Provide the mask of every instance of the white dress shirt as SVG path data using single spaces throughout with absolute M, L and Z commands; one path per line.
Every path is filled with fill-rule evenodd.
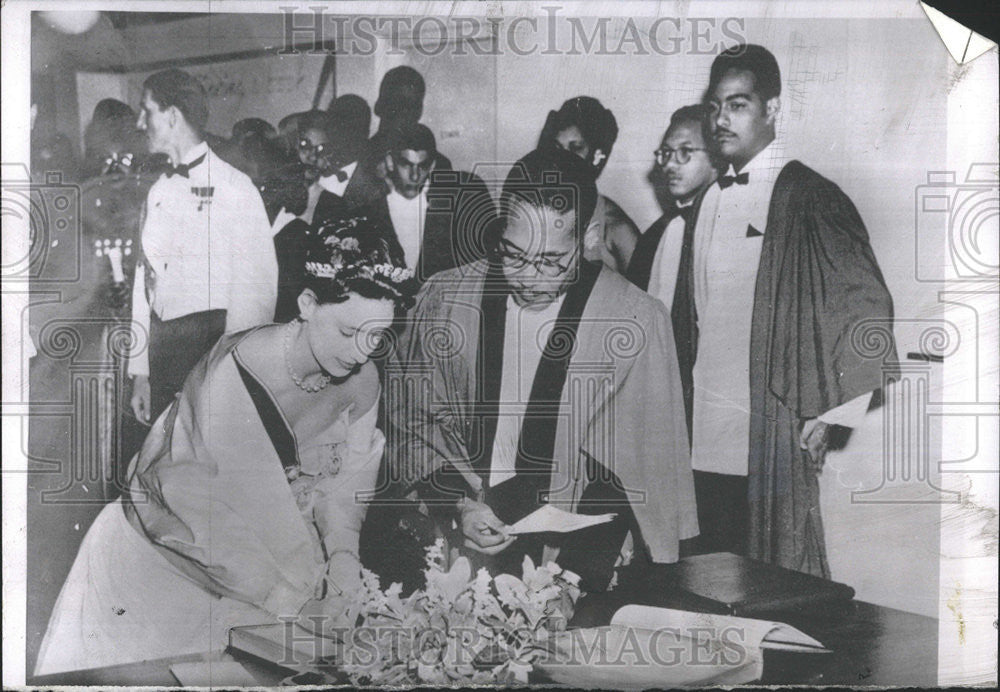
M 427 205 L 427 185 L 424 185 L 419 194 L 412 199 L 407 199 L 393 189 L 388 193 L 386 199 L 391 220 L 398 240 L 404 252 L 405 263 L 408 268 L 415 269 L 419 260 L 424 230 Z
M 672 305 L 676 284 L 685 226 L 685 219 L 678 213 L 668 224 L 660 240 L 653 260 L 647 292 L 654 297 L 658 298 L 668 309 L 672 309 Z M 677 204 L 678 208 L 688 207 L 694 204 L 692 200 L 684 204 Z
M 359 162 L 355 161 L 338 170 L 347 176 L 341 181 L 335 173 L 318 179 L 320 187 L 340 197 L 343 197 L 352 176 Z
M 204 155 L 204 160 L 189 170 L 189 177 L 162 175 L 148 192 L 141 234 L 142 260 L 137 264 L 132 301 L 132 319 L 148 334 L 152 313 L 164 321 L 212 309 L 226 309 L 226 331 L 234 331 L 272 321 L 277 291 L 277 269 L 272 230 L 260 195 L 250 178 L 221 159 L 203 141 L 187 152 L 180 163 L 189 164 Z M 129 375 L 149 375 L 148 352 L 144 345 L 129 356 Z
M 512 297 L 508 297 L 504 334 L 503 362 L 502 366 L 498 418 L 491 459 L 490 476 L 490 488 L 514 477 L 517 453 L 523 419 L 536 372 L 544 349 L 559 313 L 565 293 L 551 304 L 541 309 L 534 310 L 518 306 Z
M 756 281 L 771 197 L 776 179 L 787 161 L 778 144 L 772 142 L 741 170 L 750 177 L 747 185 L 733 184 L 722 190 L 717 182 L 710 187 L 703 200 L 694 235 L 694 290 L 699 332 L 697 355 L 693 370 L 694 393 L 692 449 L 692 468 L 701 471 L 746 476 L 748 471 L 750 407 L 749 354 Z M 822 421 L 854 427 L 866 412 L 871 396 L 869 392 L 820 416 Z M 736 175 L 731 165 L 727 175 Z

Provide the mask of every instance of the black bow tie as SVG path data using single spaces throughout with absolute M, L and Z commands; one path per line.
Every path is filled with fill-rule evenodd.
M 686 224 L 690 220 L 691 216 L 694 206 L 693 204 L 689 204 L 684 206 L 675 206 L 675 218 L 678 216 L 682 218 Z
M 333 173 L 336 177 L 338 181 L 342 183 L 348 179 L 348 175 L 343 169 L 339 169 Z
M 741 185 L 747 185 L 749 180 L 749 175 L 747 172 L 743 172 L 734 176 L 728 175 L 724 175 L 719 178 L 718 182 L 720 189 L 725 189 L 734 184 Z
M 182 164 L 171 168 L 166 171 L 168 179 L 174 175 L 179 175 L 188 179 L 190 170 L 198 166 L 204 160 L 206 155 L 203 154 L 188 164 Z

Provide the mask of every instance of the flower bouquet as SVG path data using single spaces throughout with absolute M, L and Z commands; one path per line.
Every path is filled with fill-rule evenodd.
M 445 571 L 442 542 L 427 548 L 426 587 L 402 599 L 400 583 L 382 591 L 377 575 L 365 569 L 357 603 L 359 624 L 346 635 L 342 669 L 355 685 L 452 685 L 502 683 L 526 683 L 534 662 L 549 655 L 555 633 L 564 630 L 580 592 L 578 576 L 551 563 L 537 567 L 525 556 L 521 579 L 505 573 L 494 577 L 483 567 L 473 576 L 469 561 L 461 556 Z

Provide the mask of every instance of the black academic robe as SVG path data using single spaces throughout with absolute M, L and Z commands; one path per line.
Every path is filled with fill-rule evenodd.
M 895 371 L 898 363 L 892 335 L 893 305 L 861 219 L 851 200 L 836 185 L 796 160 L 785 165 L 774 185 L 755 287 L 750 354 L 751 421 L 748 482 L 750 506 L 748 552 L 750 557 L 829 578 L 821 520 L 817 476 L 799 444 L 800 424 L 857 397 L 880 388 Z
M 417 267 L 412 267 L 418 282 L 422 283 L 438 272 L 454 268 L 487 257 L 490 235 L 495 228 L 497 216 L 494 202 L 484 182 L 477 175 L 456 171 L 434 171 L 430 176 L 427 192 L 427 211 L 425 216 L 423 237 Z M 403 251 L 391 219 L 386 194 L 359 211 L 375 223 L 393 250 L 402 256 Z
M 697 316 L 693 295 L 693 249 L 694 231 L 704 191 L 693 200 L 685 225 L 673 301 L 669 307 L 681 379 L 689 441 L 692 433 L 693 387 L 693 368 L 697 345 Z M 664 233 L 668 225 L 681 211 L 675 207 L 667 212 L 654 222 L 639 239 L 626 272 L 626 277 L 635 285 L 643 290 L 648 290 L 654 259 Z
M 482 261 L 436 275 L 424 285 L 388 372 L 383 391 L 389 408 L 386 455 L 393 480 L 406 490 L 416 488 L 432 512 L 440 512 L 447 527 L 456 497 L 471 496 L 490 505 L 501 520 L 511 524 L 548 501 L 576 512 L 617 512 L 617 520 L 564 536 L 523 536 L 493 560 L 493 569 L 519 573 L 522 555 L 544 556 L 548 548 L 560 548 L 558 563 L 579 572 L 593 589 L 605 589 L 625 535 L 634 521 L 633 536 L 654 562 L 676 562 L 679 542 L 697 534 L 694 493 L 673 340 L 666 309 L 614 272 L 584 261 L 576 282 L 569 288 L 534 375 L 521 427 L 514 477 L 493 487 L 488 484 L 497 419 L 504 411 L 500 395 L 508 288 L 500 266 Z

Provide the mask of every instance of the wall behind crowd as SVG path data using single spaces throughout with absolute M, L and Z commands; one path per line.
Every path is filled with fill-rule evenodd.
M 944 169 L 948 55 L 926 21 L 805 19 L 774 22 L 747 19 L 737 33 L 772 50 L 782 68 L 783 90 L 778 132 L 788 155 L 803 161 L 840 185 L 858 207 L 895 303 L 900 356 L 917 349 L 922 325 L 913 320 L 938 316 L 938 285 L 915 280 L 915 188 L 927 182 L 927 172 Z M 478 54 L 469 41 L 440 51 L 425 39 L 417 50 L 410 41 L 378 37 L 373 55 L 337 54 L 335 76 L 337 94 L 357 93 L 374 105 L 381 76 L 390 68 L 404 63 L 420 70 L 427 81 L 424 121 L 435 132 L 440 148 L 458 168 L 477 171 L 496 187 L 516 159 L 534 147 L 548 111 L 577 94 L 597 97 L 616 114 L 620 137 L 598 184 L 602 192 L 617 201 L 644 230 L 661 213 L 646 177 L 671 112 L 701 99 L 714 54 L 735 42 L 710 32 L 708 40 L 722 43 L 715 51 L 682 42 L 676 55 L 615 55 L 580 52 L 566 56 L 573 38 L 565 31 L 557 44 L 563 55 Z M 937 507 L 932 504 L 890 510 L 855 505 L 850 492 L 877 482 L 883 453 L 880 412 L 874 411 L 843 452 L 832 454 L 823 480 L 824 516 L 834 577 L 852 584 L 866 599 L 936 616 Z M 237 119 L 257 116 L 276 124 L 284 115 L 309 108 L 321 76 L 324 56 L 304 55 L 232 59 L 184 67 L 203 79 L 211 94 L 209 130 L 226 136 Z M 132 43 L 143 48 L 142 63 L 199 57 L 209 50 L 218 56 L 284 45 L 282 15 L 214 15 L 211 21 L 195 19 L 134 28 Z M 80 111 L 86 118 L 99 98 L 123 95 L 134 106 L 149 69 L 123 75 L 80 75 Z M 525 24 L 512 35 L 522 46 L 546 33 L 544 17 L 534 29 Z M 607 44 L 616 47 L 626 23 L 623 19 L 607 23 Z M 490 35 L 470 39 L 481 48 L 493 45 Z M 653 19 L 634 19 L 640 33 L 648 30 Z M 328 88 L 320 104 L 325 106 L 332 94 Z M 935 241 L 944 250 L 944 235 Z
M 782 69 L 783 87 L 779 132 L 788 152 L 838 183 L 856 204 L 870 232 L 873 245 L 900 315 L 927 315 L 937 306 L 936 288 L 914 282 L 914 199 L 916 187 L 926 182 L 926 171 L 943 169 L 945 141 L 940 135 L 946 118 L 946 51 L 925 49 L 939 39 L 925 20 L 821 20 L 743 21 L 726 29 L 772 49 Z M 530 46 L 547 32 L 543 16 L 535 29 L 523 23 L 511 34 L 501 34 L 501 55 L 481 55 L 492 43 L 487 35 L 442 49 L 425 37 L 416 48 L 405 38 L 380 37 L 371 55 L 337 54 L 334 80 L 337 93 L 357 93 L 373 105 L 381 76 L 390 68 L 403 63 L 421 70 L 428 84 L 424 121 L 435 132 L 440 148 L 458 168 L 478 170 L 488 182 L 503 180 L 511 162 L 534 147 L 548 111 L 574 95 L 594 95 L 615 113 L 621 134 L 598 185 L 603 193 L 618 201 L 643 230 L 661 213 L 646 177 L 671 112 L 684 105 L 700 101 L 716 46 L 734 42 L 716 28 L 704 38 L 676 44 L 678 54 L 618 55 L 580 51 L 580 40 L 561 24 L 556 45 L 563 55 L 514 55 L 507 44 Z M 270 55 L 188 65 L 184 68 L 203 79 L 210 94 L 209 131 L 227 136 L 235 120 L 257 116 L 275 124 L 286 114 L 310 108 L 322 73 L 323 54 L 273 55 L 287 40 L 282 15 L 220 15 L 131 28 L 137 61 L 148 64 L 204 58 L 207 49 L 216 57 L 272 49 Z M 138 104 L 142 82 L 154 69 L 120 75 L 82 73 L 77 77 L 82 129 L 97 100 L 110 96 Z M 606 46 L 618 46 L 626 20 L 617 18 L 606 25 Z M 920 330 L 903 324 L 896 329 L 901 343 L 915 347 Z M 634 25 L 647 34 L 653 19 L 635 18 Z M 335 86 L 327 84 L 319 105 L 328 104 Z M 347 40 L 344 46 L 369 44 Z

